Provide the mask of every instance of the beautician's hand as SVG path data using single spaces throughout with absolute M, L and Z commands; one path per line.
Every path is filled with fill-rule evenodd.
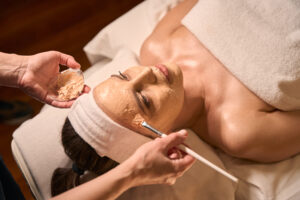
M 124 192 L 132 187 L 150 184 L 174 184 L 177 178 L 190 168 L 194 162 L 194 158 L 182 152 L 178 153 L 179 150 L 174 148 L 183 142 L 187 135 L 187 131 L 181 131 L 179 132 L 173 133 L 164 138 L 160 138 L 142 145 L 130 158 L 116 167 L 104 174 L 88 182 L 59 195 L 50 200 L 62 200 L 67 199 L 78 200 L 85 199 L 89 200 L 96 199 L 102 199 L 111 200 L 115 199 Z
M 181 129 L 181 131 L 173 133 L 164 138 L 158 138 L 140 147 L 124 164 L 130 166 L 134 173 L 133 184 L 137 185 L 156 184 L 174 184 L 177 178 L 183 175 L 183 173 L 189 169 L 193 164 L 195 159 L 189 155 L 181 151 L 175 147 L 183 143 L 187 135 L 187 131 Z
M 80 64 L 76 62 L 72 56 L 68 55 L 55 51 L 51 51 L 47 52 L 41 53 L 35 55 L 29 56 L 25 56 L 23 62 L 24 72 L 20 74 L 19 82 L 19 86 L 24 92 L 33 97 L 41 101 L 56 107 L 65 108 L 71 107 L 74 101 L 74 100 L 66 102 L 62 102 L 54 100 L 49 94 L 49 87 L 51 80 L 56 77 L 59 72 L 59 64 L 67 66 L 71 68 L 78 69 L 80 68 Z M 83 92 L 87 93 L 90 90 L 88 86 L 85 86 Z

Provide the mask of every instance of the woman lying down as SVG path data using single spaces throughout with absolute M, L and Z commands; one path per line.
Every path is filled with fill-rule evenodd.
M 265 163 L 281 161 L 299 153 L 300 149 L 300 110 L 283 111 L 265 102 L 263 97 L 259 97 L 234 75 L 203 44 L 187 27 L 182 25 L 181 21 L 196 4 L 197 0 L 185 0 L 167 13 L 144 43 L 140 53 L 140 66 L 135 66 L 112 76 L 94 88 L 92 95 L 96 104 L 107 117 L 119 125 L 149 137 L 155 137 L 152 133 L 144 129 L 140 124 L 144 121 L 163 132 L 167 133 L 179 129 L 190 129 L 194 132 L 203 140 L 214 147 L 219 148 L 231 156 Z M 82 96 L 78 101 L 81 106 L 75 106 L 66 121 L 62 133 L 62 140 L 66 152 L 79 168 L 101 174 L 115 167 L 118 163 L 106 157 L 101 157 L 101 150 L 94 147 L 105 146 L 106 137 L 99 141 L 90 138 L 96 132 L 91 133 L 80 124 L 76 118 L 80 112 L 84 112 L 84 104 L 80 103 Z M 109 129 L 103 119 L 99 124 L 95 118 L 95 126 L 102 123 L 102 127 L 93 127 L 90 129 Z M 58 169 L 54 174 L 52 186 L 55 186 L 56 177 L 60 173 Z M 99 137 L 106 135 L 99 132 Z M 77 112 L 78 109 L 83 111 Z

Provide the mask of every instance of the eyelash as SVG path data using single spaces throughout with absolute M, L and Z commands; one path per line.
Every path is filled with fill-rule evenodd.
M 150 108 L 151 103 L 150 102 L 148 98 L 140 93 L 139 93 L 142 98 L 143 101 L 147 108 Z M 125 80 L 129 80 L 127 76 L 120 71 L 118 71 L 121 78 Z M 118 76 L 116 75 L 111 75 L 114 76 Z
M 141 94 L 140 94 L 143 100 L 143 101 L 147 108 L 150 108 L 150 102 L 148 98 Z
M 128 77 L 120 71 L 119 70 L 119 74 L 123 79 L 128 80 Z

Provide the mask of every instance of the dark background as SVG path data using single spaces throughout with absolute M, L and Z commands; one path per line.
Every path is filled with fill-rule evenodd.
M 0 52 L 13 53 L 24 55 L 30 55 L 49 50 L 57 50 L 73 56 L 81 65 L 83 70 L 88 68 L 90 65 L 82 49 L 86 43 L 92 39 L 102 28 L 129 10 L 143 0 L 48 0 L 0 0 Z M 12 156 L 10 144 L 12 139 L 12 133 L 18 126 L 6 125 L 0 123 L 0 153 L 21 189 L 26 199 L 33 199 L 28 186 L 14 160 Z M 17 89 L 11 88 L 0 87 L 0 100 L 21 100 L 30 104 L 34 109 L 35 115 L 39 112 L 43 104 L 27 96 Z

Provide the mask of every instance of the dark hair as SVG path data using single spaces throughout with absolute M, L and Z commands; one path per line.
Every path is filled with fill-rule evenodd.
M 80 174 L 78 171 L 84 170 L 83 171 L 87 170 L 93 172 L 98 175 L 105 173 L 119 164 L 107 157 L 102 157 L 97 154 L 95 150 L 80 137 L 75 131 L 70 122 L 68 118 L 67 118 L 63 126 L 61 138 L 62 142 L 65 152 L 69 158 L 73 161 L 73 168 L 57 168 L 53 173 L 51 183 L 51 192 L 52 196 L 57 195 L 79 185 L 80 183 Z

